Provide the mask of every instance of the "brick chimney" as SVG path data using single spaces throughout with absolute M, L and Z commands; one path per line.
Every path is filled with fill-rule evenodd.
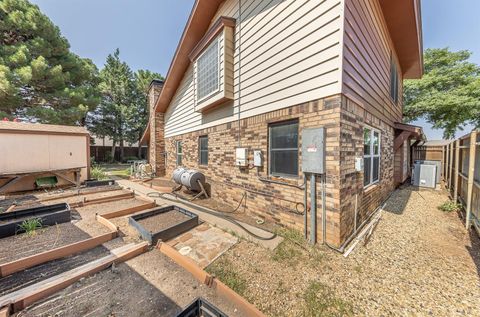
M 166 171 L 165 152 L 164 127 L 164 113 L 155 112 L 154 108 L 162 90 L 164 83 L 162 80 L 153 80 L 150 85 L 148 96 L 149 104 L 150 128 L 149 158 L 149 162 L 153 169 L 156 176 L 165 176 Z

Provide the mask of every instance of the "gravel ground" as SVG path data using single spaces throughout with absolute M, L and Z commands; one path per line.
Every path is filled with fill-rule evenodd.
M 289 232 L 290 238 L 272 252 L 245 241 L 239 243 L 208 268 L 229 284 L 233 284 L 244 293 L 245 297 L 269 316 L 358 316 L 480 316 L 480 242 L 476 234 L 467 232 L 457 214 L 441 212 L 437 207 L 449 198 L 445 191 L 417 190 L 412 187 L 405 187 L 395 192 L 387 204 L 381 220 L 367 246 L 360 244 L 348 258 L 322 247 L 314 249 L 298 246 L 301 238 Z

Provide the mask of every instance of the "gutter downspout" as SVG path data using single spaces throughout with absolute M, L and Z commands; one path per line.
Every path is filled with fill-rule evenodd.
M 307 176 L 308 175 L 304 174 L 304 236 L 306 240 L 308 238 L 307 219 L 308 218 L 307 213 L 308 210 L 307 205 L 308 192 L 307 181 Z

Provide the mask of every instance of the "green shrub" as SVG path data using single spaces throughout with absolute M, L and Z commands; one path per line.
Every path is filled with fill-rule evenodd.
M 439 210 L 449 213 L 452 212 L 457 212 L 462 209 L 462 205 L 454 202 L 452 201 L 447 201 L 438 207 Z
M 35 235 L 37 230 L 42 228 L 42 220 L 39 218 L 36 218 L 32 219 L 24 220 L 20 226 L 19 225 L 19 229 L 21 232 L 25 232 L 28 236 L 32 236 Z
M 102 180 L 107 179 L 109 178 L 107 174 L 103 168 L 96 166 L 91 169 L 91 173 L 90 175 L 92 179 Z

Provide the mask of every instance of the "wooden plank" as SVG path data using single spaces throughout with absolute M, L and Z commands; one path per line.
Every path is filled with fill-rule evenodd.
M 96 214 L 95 219 L 103 225 L 105 226 L 112 231 L 116 232 L 120 229 L 118 227 L 108 220 L 103 217 L 103 216 Z
M 170 246 L 165 243 L 159 242 L 157 247 L 162 253 L 166 255 L 190 273 L 197 279 L 203 283 L 209 285 L 212 278 L 209 274 L 202 269 L 191 259 L 180 254 L 177 250 Z
M 3 306 L 0 310 L 0 317 L 10 317 L 10 307 L 8 306 L 4 307 Z
M 213 286 L 219 295 L 220 295 L 227 299 L 231 303 L 238 307 L 241 307 L 246 316 L 259 317 L 264 317 L 265 315 L 254 306 L 230 288 L 223 283 L 217 279 L 214 279 Z
M 454 151 L 453 147 L 453 143 L 454 142 L 450 143 L 450 147 L 449 149 L 450 153 L 449 168 L 449 190 L 450 194 L 452 190 L 452 184 L 453 184 L 452 180 L 453 172 L 453 157 Z
M 129 244 L 116 249 L 112 250 L 109 255 L 76 268 L 27 287 L 11 293 L 4 296 L 0 297 L 0 307 L 9 306 L 13 313 L 17 312 L 39 300 L 57 292 L 62 289 L 70 285 L 84 277 L 94 274 L 108 267 L 113 263 L 125 261 L 138 255 L 144 252 L 148 249 L 148 243 L 143 242 L 139 244 Z
M 112 212 L 103 214 L 101 216 L 106 219 L 109 219 L 129 215 L 139 211 L 155 208 L 157 206 L 155 202 L 150 202 L 142 205 L 129 208 Z
M 468 231 L 470 229 L 471 221 L 470 222 L 472 205 L 473 190 L 475 171 L 476 149 L 477 132 L 475 129 L 470 135 L 469 167 L 468 172 L 467 194 L 466 209 L 466 227 Z
M 89 205 L 98 204 L 109 202 L 126 199 L 131 198 L 135 196 L 133 192 L 129 192 L 131 193 L 125 193 L 113 196 L 105 197 L 90 199 L 91 200 L 84 199 L 83 201 L 71 203 L 70 206 L 74 208 L 76 207 L 80 207 Z
M 258 317 L 262 317 L 266 316 L 253 305 L 223 283 L 199 267 L 194 261 L 187 257 L 182 255 L 175 249 L 165 243 L 159 242 L 156 248 L 190 273 L 197 279 L 208 286 L 215 290 L 216 294 L 223 297 L 240 309 L 246 316 Z
M 454 184 L 453 186 L 454 190 L 453 197 L 454 202 L 456 203 L 458 199 L 458 189 L 459 171 L 459 167 L 460 147 L 460 140 L 456 140 L 455 145 L 456 145 L 455 150 L 455 172 L 453 182 L 454 180 Z
M 4 277 L 28 268 L 54 260 L 58 259 L 81 252 L 94 248 L 117 237 L 118 233 L 115 231 L 78 242 L 50 250 L 3 264 L 0 265 L 0 277 Z
M 103 189 L 95 191 L 83 193 L 79 193 L 78 191 L 75 193 L 54 196 L 52 197 L 40 198 L 39 201 L 43 202 L 53 200 L 68 198 L 78 196 L 85 196 L 95 194 L 112 191 L 118 191 L 123 189 L 117 187 L 115 188 L 111 188 Z

